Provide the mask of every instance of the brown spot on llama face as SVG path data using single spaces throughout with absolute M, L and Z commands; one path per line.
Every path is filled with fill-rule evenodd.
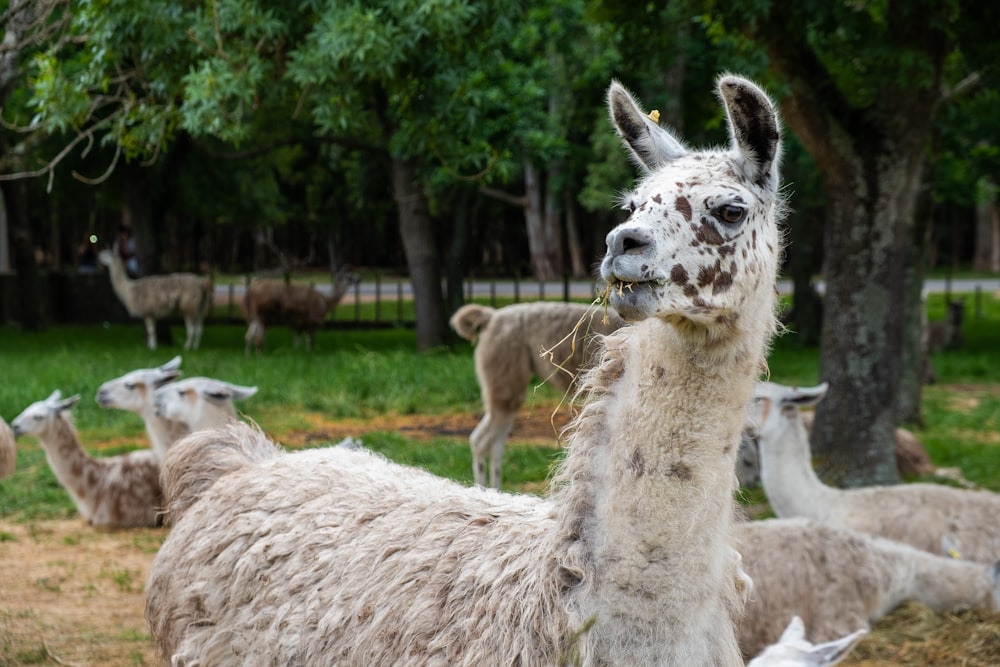
M 670 271 L 670 278 L 672 282 L 679 285 L 683 285 L 687 283 L 689 278 L 686 268 L 680 264 L 675 264 Z
M 702 266 L 699 270 L 697 282 L 699 287 L 704 287 L 710 284 L 714 283 L 719 273 L 718 264 L 717 262 L 716 265 L 708 266 Z
M 660 204 L 662 203 L 662 199 L 660 194 L 658 193 L 651 198 L 654 203 Z
M 684 217 L 685 221 L 690 222 L 692 218 L 692 207 L 686 197 L 678 196 L 675 201 L 675 209 Z
M 697 239 L 708 244 L 718 246 L 723 244 L 725 240 L 712 223 L 708 219 L 703 219 L 700 226 L 695 229 Z

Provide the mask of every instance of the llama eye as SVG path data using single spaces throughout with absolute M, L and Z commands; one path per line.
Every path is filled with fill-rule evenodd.
M 716 218 L 723 222 L 731 225 L 741 223 L 745 218 L 747 213 L 747 209 L 740 206 L 730 204 L 718 207 L 713 213 Z
M 125 386 L 126 390 L 131 391 L 135 390 L 137 384 L 129 382 L 125 384 Z

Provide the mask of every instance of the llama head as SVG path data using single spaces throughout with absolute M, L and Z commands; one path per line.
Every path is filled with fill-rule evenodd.
M 15 436 L 30 435 L 38 436 L 43 434 L 51 428 L 62 412 L 70 410 L 80 399 L 80 395 L 75 395 L 69 398 L 63 399 L 60 391 L 56 390 L 46 399 L 33 403 L 23 410 L 10 424 Z
M 134 370 L 118 378 L 105 382 L 99 387 L 95 399 L 101 407 L 119 409 L 139 413 L 153 408 L 153 396 L 156 389 L 177 379 L 182 374 L 180 370 L 181 356 L 177 356 L 159 367 Z
M 718 91 L 729 121 L 730 147 L 726 150 L 693 151 L 642 112 L 634 98 L 615 81 L 607 93 L 612 124 L 646 176 L 621 201 L 629 217 L 607 235 L 607 252 L 600 268 L 610 304 L 627 320 L 633 321 L 655 316 L 677 324 L 688 323 L 704 329 L 735 325 L 739 318 L 754 312 L 759 293 L 772 300 L 763 315 L 773 319 L 773 283 L 780 252 L 778 221 L 780 206 L 778 165 L 781 151 L 778 114 L 766 94 L 753 83 L 733 75 L 718 80 Z
M 184 424 L 193 431 L 206 428 L 221 427 L 237 416 L 233 402 L 251 397 L 257 392 L 257 387 L 240 386 L 207 377 L 194 377 L 166 384 L 155 391 L 153 399 L 157 416 Z
M 805 638 L 804 623 L 800 617 L 794 616 L 777 643 L 768 646 L 763 652 L 748 663 L 747 667 L 826 667 L 834 665 L 843 660 L 858 641 L 867 633 L 867 629 L 861 629 L 842 638 L 821 644 L 813 644 Z
M 818 403 L 825 396 L 829 386 L 827 382 L 813 387 L 792 387 L 770 382 L 758 382 L 755 388 L 753 401 L 747 414 L 746 429 L 750 436 L 769 441 L 790 424 L 801 423 L 800 408 L 812 406 Z

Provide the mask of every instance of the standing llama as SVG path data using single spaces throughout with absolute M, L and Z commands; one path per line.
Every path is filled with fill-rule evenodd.
M 730 542 L 733 527 L 736 453 L 751 395 L 775 327 L 775 281 L 779 250 L 779 126 L 775 108 L 758 86 L 728 75 L 717 82 L 730 125 L 730 149 L 693 152 L 645 115 L 622 86 L 613 82 L 607 95 L 612 122 L 646 174 L 623 202 L 629 218 L 609 233 L 601 271 L 610 305 L 632 324 L 609 335 L 594 367 L 582 377 L 578 391 L 584 404 L 568 427 L 566 452 L 547 499 L 464 486 L 359 450 L 337 447 L 284 453 L 251 426 L 240 423 L 192 434 L 169 450 L 163 469 L 171 532 L 151 565 L 145 610 L 161 657 L 173 665 L 258 663 L 329 665 L 743 665 L 734 625 L 746 585 Z
M 257 387 L 242 386 L 207 377 L 191 377 L 162 386 L 155 391 L 152 399 L 155 407 L 155 413 L 158 417 L 184 425 L 191 431 L 221 427 L 238 418 L 234 402 L 246 399 L 257 393 Z
M 323 326 L 328 314 L 341 300 L 348 289 L 359 281 L 359 275 L 341 269 L 336 273 L 330 295 L 326 296 L 312 285 L 306 285 L 262 280 L 251 283 L 245 295 L 245 309 L 248 328 L 245 337 L 245 355 L 249 357 L 251 346 L 255 348 L 258 355 L 262 355 L 267 326 L 281 322 L 286 323 L 294 333 L 294 345 L 298 345 L 300 336 L 304 334 L 306 350 L 312 350 L 316 331 Z
M 186 329 L 185 350 L 195 350 L 199 346 L 204 321 L 212 307 L 213 289 L 210 278 L 189 273 L 177 273 L 150 276 L 134 279 L 129 277 L 116 245 L 110 250 L 102 250 L 98 257 L 108 268 L 113 289 L 131 316 L 144 320 L 149 350 L 156 349 L 155 321 L 179 312 L 184 320 Z
M 961 489 L 933 483 L 920 483 L 841 489 L 824 484 L 813 470 L 808 435 L 798 408 L 816 404 L 827 392 L 827 383 L 811 388 L 786 387 L 775 383 L 761 382 L 756 389 L 757 400 L 748 417 L 748 428 L 755 432 L 759 447 L 761 480 L 772 509 L 778 517 L 806 517 L 820 522 L 897 540 L 936 554 L 945 554 L 947 550 L 941 541 L 946 537 L 965 559 L 983 563 L 993 563 L 1000 553 L 1000 494 L 982 490 Z
M 156 389 L 180 377 L 181 356 L 177 356 L 159 367 L 134 370 L 120 377 L 103 383 L 97 391 L 96 400 L 101 407 L 118 409 L 137 413 L 144 421 L 152 449 L 161 462 L 168 448 L 175 442 L 190 432 L 190 428 L 183 423 L 166 419 L 156 414 L 156 407 L 154 403 L 154 393 Z
M 8 476 L 12 474 L 16 467 L 16 443 L 13 431 L 4 419 L 0 417 L 0 479 Z
M 83 449 L 69 411 L 79 400 L 79 395 L 62 400 L 60 391 L 56 390 L 50 396 L 27 407 L 11 424 L 16 436 L 33 435 L 39 439 L 54 475 L 70 496 L 82 517 L 91 525 L 112 528 L 157 526 L 160 522 L 163 497 L 159 480 L 160 468 L 155 454 L 149 450 L 139 450 L 122 455 L 102 458 L 91 457 Z
M 533 376 L 540 378 L 560 392 L 566 393 L 581 369 L 591 362 L 596 348 L 595 334 L 607 334 L 624 325 L 624 321 L 610 308 L 604 313 L 582 304 L 555 302 L 537 302 L 511 305 L 500 309 L 469 303 L 458 309 L 450 319 L 450 326 L 461 336 L 475 343 L 475 368 L 486 413 L 470 435 L 475 484 L 486 486 L 487 457 L 489 461 L 490 487 L 500 489 L 501 469 L 504 445 Z

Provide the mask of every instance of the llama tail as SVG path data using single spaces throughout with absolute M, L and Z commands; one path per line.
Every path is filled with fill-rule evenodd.
M 458 309 L 452 316 L 449 323 L 459 336 L 474 342 L 482 330 L 486 328 L 495 312 L 494 308 L 477 304 L 466 304 Z
M 282 450 L 267 438 L 259 428 L 242 422 L 234 421 L 223 427 L 197 431 L 183 438 L 172 446 L 163 462 L 160 474 L 167 509 L 165 524 L 176 521 L 220 478 L 227 474 L 251 465 L 273 459 L 281 455 Z

